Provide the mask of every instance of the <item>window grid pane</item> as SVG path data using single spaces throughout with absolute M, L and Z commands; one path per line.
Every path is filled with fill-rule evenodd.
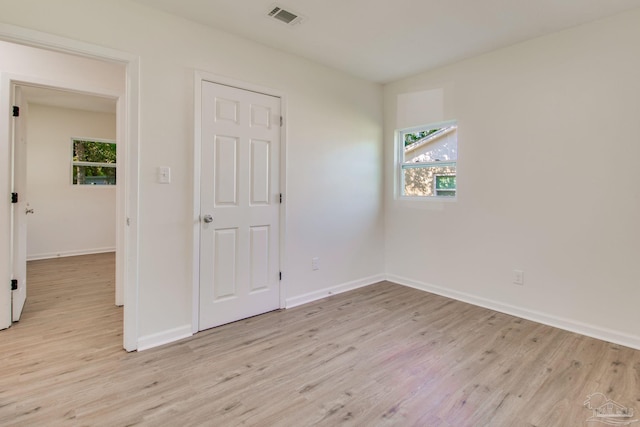
M 398 165 L 400 174 L 399 178 L 400 184 L 399 193 L 401 197 L 456 197 L 457 149 L 457 132 L 458 128 L 456 120 L 417 127 L 409 128 L 398 131 L 396 140 L 399 157 Z
M 80 140 L 72 140 L 73 145 L 72 156 L 72 183 L 75 185 L 116 185 L 116 159 L 117 159 L 115 142 L 102 141 Z
M 455 183 L 456 165 L 449 163 L 449 166 L 431 166 L 431 165 L 419 167 L 412 165 L 409 167 L 402 166 L 403 178 L 403 195 L 408 196 L 438 196 L 440 194 L 436 194 L 436 177 L 439 176 L 453 177 Z M 446 190 L 455 191 L 455 187 L 451 189 L 447 188 Z M 441 194 L 443 195 L 452 195 L 450 194 Z
M 86 166 L 74 165 L 73 170 L 73 185 L 116 185 L 116 167 L 92 166 Z

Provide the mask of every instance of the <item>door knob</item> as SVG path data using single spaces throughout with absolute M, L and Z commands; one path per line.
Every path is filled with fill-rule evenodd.
M 213 221 L 213 217 L 210 215 L 208 214 L 203 217 L 203 221 L 206 223 L 212 223 Z
M 32 214 L 34 213 L 34 209 L 32 208 L 28 208 L 25 210 L 25 214 Z

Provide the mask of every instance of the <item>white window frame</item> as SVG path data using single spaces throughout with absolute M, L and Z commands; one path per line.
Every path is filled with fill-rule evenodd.
M 412 133 L 453 126 L 458 126 L 458 120 L 449 120 L 441 122 L 395 130 L 395 167 L 396 171 L 395 175 L 396 181 L 394 187 L 396 199 L 411 201 L 456 201 L 458 196 L 457 181 L 457 154 L 455 160 L 448 161 L 414 162 L 404 162 L 404 135 L 408 133 Z M 434 181 L 434 194 L 430 196 L 412 195 L 404 195 L 404 169 L 408 167 L 413 168 L 440 166 L 452 165 L 452 164 L 456 165 L 456 187 L 454 196 L 437 196 L 435 190 L 435 178 Z M 452 176 L 453 174 L 449 175 L 445 174 L 436 174 L 444 176 Z
M 117 141 L 112 139 L 79 137 L 71 137 L 70 152 L 71 167 L 70 170 L 70 182 L 73 187 L 84 188 L 90 187 L 93 188 L 115 188 L 118 184 L 117 171 L 118 163 L 103 163 L 97 162 L 75 161 L 73 159 L 75 141 L 96 142 L 101 143 L 116 144 L 116 150 L 117 148 Z M 74 183 L 73 180 L 73 172 L 75 166 L 102 167 L 108 167 L 116 169 L 116 183 L 112 185 L 111 184 L 105 185 L 97 185 Z

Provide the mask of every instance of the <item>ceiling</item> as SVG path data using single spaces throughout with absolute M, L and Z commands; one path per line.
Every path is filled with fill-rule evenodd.
M 21 91 L 23 99 L 28 103 L 57 107 L 67 108 L 86 111 L 106 113 L 116 113 L 116 101 L 115 99 L 62 90 L 50 88 L 42 87 L 21 85 Z
M 213 27 L 224 30 L 275 48 L 301 56 L 373 82 L 385 83 L 499 48 L 639 7 L 640 0 L 366 0 L 204 0 L 133 0 L 139 3 Z M 304 16 L 303 20 L 299 25 L 289 26 L 265 15 L 276 5 Z

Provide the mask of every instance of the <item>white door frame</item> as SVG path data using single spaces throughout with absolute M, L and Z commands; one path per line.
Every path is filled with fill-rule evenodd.
M 9 90 L 12 84 L 47 86 L 85 93 L 117 98 L 117 140 L 123 150 L 118 149 L 118 163 L 124 179 L 123 185 L 118 185 L 116 200 L 116 301 L 124 303 L 123 346 L 127 351 L 138 350 L 138 275 L 139 157 L 139 77 L 140 61 L 138 56 L 115 50 L 7 24 L 0 23 L 0 40 L 65 53 L 111 62 L 122 63 L 126 68 L 126 87 L 124 97 L 119 94 L 107 93 L 102 89 L 62 83 L 3 73 L 0 90 L 0 129 L 7 130 L 0 133 L 0 169 L 4 169 L 9 163 L 10 113 L 9 109 L 11 100 Z M 11 272 L 9 264 L 10 252 L 9 241 L 10 225 L 8 220 L 11 207 L 9 202 L 10 184 L 10 168 L 6 168 L 7 173 L 0 174 L 0 238 L 0 242 L 8 242 L 0 245 L 0 280 L 8 284 Z M 5 322 L 0 318 L 0 325 Z
M 283 276 L 279 283 L 280 289 L 280 309 L 285 308 L 286 298 L 285 250 L 286 224 L 286 142 L 287 137 L 286 102 L 285 94 L 281 91 L 240 81 L 230 78 L 203 71 L 195 70 L 194 95 L 194 159 L 193 168 L 194 172 L 193 213 L 192 221 L 193 225 L 192 268 L 192 333 L 199 333 L 199 322 L 200 250 L 200 231 L 201 227 L 200 220 L 200 193 L 202 130 L 202 85 L 205 81 L 234 87 L 239 89 L 256 92 L 280 98 L 281 106 L 281 115 L 283 119 L 280 136 L 280 190 L 283 196 L 280 207 L 279 260 L 279 266 Z

